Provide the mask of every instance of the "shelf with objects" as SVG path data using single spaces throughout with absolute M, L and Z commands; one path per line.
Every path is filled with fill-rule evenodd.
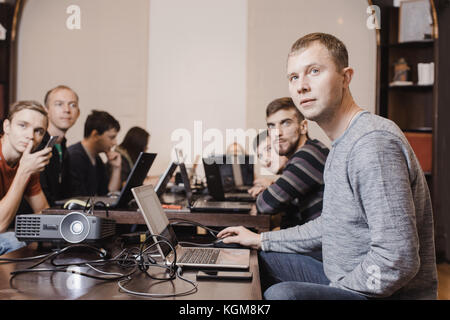
M 447 145 L 450 138 L 450 114 L 449 110 L 450 100 L 449 90 L 450 76 L 443 70 L 450 70 L 449 55 L 450 32 L 449 25 L 450 0 L 368 0 L 369 5 L 379 6 L 379 27 L 376 31 L 377 54 L 376 105 L 376 113 L 393 121 L 403 130 L 418 158 L 427 179 L 432 198 L 435 224 L 435 235 L 437 251 L 441 253 L 446 260 L 450 260 L 450 198 L 447 193 L 450 188 L 450 176 L 448 172 L 448 161 L 444 157 L 450 157 L 450 150 Z

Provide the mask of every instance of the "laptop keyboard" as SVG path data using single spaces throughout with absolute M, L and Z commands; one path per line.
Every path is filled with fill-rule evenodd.
M 220 249 L 202 248 L 184 248 L 185 252 L 179 261 L 181 263 L 188 264 L 186 263 L 193 264 L 216 264 L 218 256 L 220 252 Z

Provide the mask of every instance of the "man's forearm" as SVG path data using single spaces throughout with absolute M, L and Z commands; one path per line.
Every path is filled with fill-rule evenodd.
M 322 244 L 322 221 L 321 217 L 316 218 L 316 219 L 302 225 L 276 231 L 265 232 L 261 234 L 261 247 L 263 251 L 269 251 L 291 253 L 302 253 L 314 251 L 320 249 Z
M 111 192 L 117 191 L 121 189 L 121 176 L 120 167 L 118 168 L 113 168 L 110 178 L 108 186 L 108 191 Z

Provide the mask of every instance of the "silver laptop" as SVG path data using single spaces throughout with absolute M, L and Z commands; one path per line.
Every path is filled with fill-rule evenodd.
M 152 185 L 147 185 L 133 188 L 132 192 L 143 216 L 149 231 L 153 234 L 160 235 L 168 239 L 175 249 L 177 259 L 176 264 L 180 266 L 199 268 L 219 268 L 248 269 L 249 265 L 250 249 L 234 249 L 195 247 L 183 247 L 179 245 L 176 236 L 172 227 L 169 223 L 168 219 L 154 190 Z M 172 264 L 174 255 L 168 244 L 160 243 L 157 246 L 161 255 L 165 260 L 167 264 Z M 154 237 L 155 242 L 161 239 Z

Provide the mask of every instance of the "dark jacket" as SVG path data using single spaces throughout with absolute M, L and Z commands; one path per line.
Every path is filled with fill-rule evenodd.
M 95 195 L 102 196 L 107 194 L 108 192 L 109 177 L 106 166 L 100 157 L 97 155 L 95 159 L 97 164 L 93 166 L 88 155 L 80 141 L 67 149 L 70 161 L 70 186 L 71 196 L 91 196 Z
M 61 157 L 57 148 L 53 146 L 52 152 L 52 156 L 49 163 L 40 175 L 40 181 L 42 189 L 50 206 L 54 206 L 54 201 L 66 198 L 70 196 L 70 191 L 69 158 L 67 153 L 66 140 L 64 137 L 61 146 Z M 49 135 L 47 131 L 41 143 L 36 150 L 42 150 L 45 146 L 51 136 Z

